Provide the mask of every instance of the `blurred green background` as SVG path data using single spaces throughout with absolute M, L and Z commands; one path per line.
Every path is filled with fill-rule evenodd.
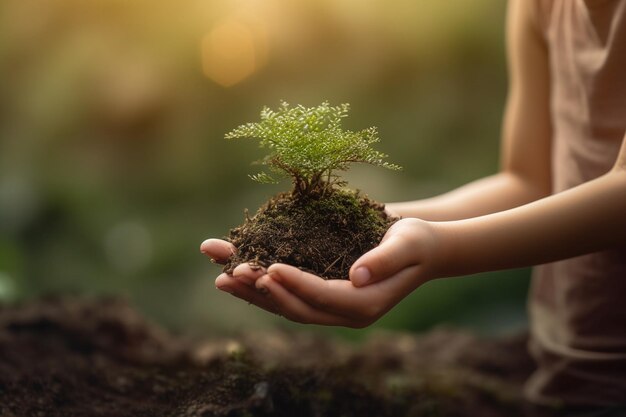
M 222 135 L 241 123 L 256 120 L 262 105 L 277 106 L 280 99 L 313 107 L 326 99 L 333 104 L 348 102 L 353 106 L 347 128 L 379 127 L 382 139 L 380 148 L 405 169 L 401 172 L 358 166 L 347 175 L 350 185 L 381 201 L 416 199 L 443 192 L 497 170 L 499 132 L 506 87 L 503 32 L 505 3 L 497 0 L 450 2 L 402 0 L 192 0 L 188 1 L 106 0 L 3 0 L 0 4 L 0 301 L 22 300 L 45 294 L 124 294 L 145 313 L 168 326 L 201 332 L 235 332 L 278 325 L 297 327 L 215 290 L 213 280 L 220 270 L 198 253 L 199 243 L 206 238 L 223 236 L 243 219 L 244 207 L 253 211 L 272 194 L 290 185 L 264 186 L 249 181 L 250 163 L 263 155 L 254 142 L 224 140 Z M 421 331 L 442 323 L 451 323 L 490 333 L 506 332 L 525 326 L 524 303 L 529 271 L 518 270 L 429 283 L 408 298 L 373 327 Z M 349 337 L 360 337 L 370 330 L 340 332 Z

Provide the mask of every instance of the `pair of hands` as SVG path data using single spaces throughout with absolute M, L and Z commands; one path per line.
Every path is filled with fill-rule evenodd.
M 438 244 L 436 229 L 431 223 L 416 219 L 402 219 L 390 227 L 379 245 L 359 258 L 351 267 L 348 280 L 325 280 L 287 264 L 274 264 L 266 269 L 242 264 L 234 269 L 232 276 L 224 273 L 218 276 L 215 282 L 217 288 L 266 310 L 300 323 L 343 326 L 355 328 L 366 327 L 374 322 L 420 285 L 436 276 L 436 262 L 433 262 Z M 217 239 L 208 239 L 202 243 L 200 251 L 218 263 L 223 263 L 237 250 L 231 243 Z

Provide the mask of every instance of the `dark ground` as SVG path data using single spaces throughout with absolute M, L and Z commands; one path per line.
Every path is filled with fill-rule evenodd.
M 172 335 L 145 320 L 124 301 L 117 299 L 66 299 L 41 300 L 27 304 L 0 308 L 0 416 L 120 416 L 399 416 L 525 416 L 520 386 L 532 369 L 532 363 L 526 353 L 524 335 L 497 340 L 480 338 L 464 332 L 441 329 L 419 336 L 408 334 L 379 334 L 356 346 L 306 333 L 267 332 L 245 334 L 235 340 L 208 336 L 205 341 L 193 341 Z

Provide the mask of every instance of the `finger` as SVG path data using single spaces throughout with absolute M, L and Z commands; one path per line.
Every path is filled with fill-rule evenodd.
M 384 285 L 372 285 L 360 288 L 354 286 L 349 280 L 324 280 L 314 275 L 285 264 L 273 264 L 268 270 L 268 274 L 285 288 L 306 303 L 320 310 L 361 322 L 378 318 L 387 308 L 392 306 L 404 296 L 413 289 L 409 280 L 404 279 L 404 274 L 400 280 L 393 276 L 377 284 L 390 280 Z
M 253 286 L 248 285 L 224 273 L 217 277 L 215 283 L 217 289 L 229 293 L 234 296 L 275 314 L 279 314 L 278 310 L 275 306 L 272 300 L 261 293 Z
M 422 276 L 421 271 L 421 266 L 415 265 L 403 269 L 394 275 L 371 285 L 364 287 L 353 287 L 358 294 L 363 307 L 360 311 L 361 317 L 366 323 L 372 323 L 385 314 L 404 298 L 418 287 L 425 281 Z
M 303 302 L 314 308 L 346 319 L 349 327 L 362 327 L 375 321 L 425 281 L 421 274 L 420 266 L 411 266 L 386 279 L 364 287 L 355 287 L 347 280 L 331 280 L 325 281 L 315 275 L 304 272 L 292 266 L 281 264 L 275 264 L 268 268 L 268 275 L 276 282 Z M 257 286 L 265 279 L 263 276 L 257 282 Z
M 421 265 L 413 265 L 399 271 L 398 273 L 386 279 L 369 286 L 358 288 L 358 290 L 367 293 L 370 289 L 374 292 L 389 294 L 388 301 L 394 305 L 427 281 L 427 280 L 423 273 Z
M 350 279 L 353 285 L 359 287 L 372 284 L 391 276 L 408 267 L 417 264 L 414 254 L 415 250 L 412 243 L 402 234 L 391 234 L 384 239 L 378 246 L 361 256 L 352 266 L 349 273 Z
M 236 247 L 229 242 L 219 239 L 208 239 L 201 243 L 200 251 L 218 263 L 225 263 L 229 257 L 236 253 Z
M 272 301 L 281 314 L 289 320 L 305 324 L 315 324 L 335 326 L 343 326 L 354 327 L 356 323 L 344 317 L 321 311 L 313 307 L 306 303 L 286 289 L 279 283 L 273 280 L 270 275 L 265 275 L 256 281 L 256 287 L 265 292 Z
M 266 273 L 265 268 L 254 265 L 247 263 L 238 265 L 232 272 L 233 277 L 242 281 L 248 285 L 254 285 L 255 281 Z
M 331 313 L 354 318 L 363 307 L 361 299 L 354 292 L 355 288 L 348 280 L 325 280 L 315 275 L 286 264 L 273 264 L 268 269 L 269 276 L 284 287 L 288 291 L 298 297 L 307 304 L 317 309 Z

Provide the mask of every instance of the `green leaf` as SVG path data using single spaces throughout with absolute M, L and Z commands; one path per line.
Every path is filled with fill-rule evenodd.
M 264 106 L 260 113 L 260 122 L 243 124 L 225 135 L 226 139 L 250 138 L 259 140 L 260 147 L 267 148 L 272 152 L 259 162 L 267 167 L 279 177 L 291 177 L 298 192 L 310 192 L 317 187 L 325 187 L 323 181 L 337 183 L 341 181 L 335 171 L 345 171 L 354 163 L 365 163 L 397 171 L 400 166 L 384 161 L 388 156 L 372 148 L 372 144 L 380 141 L 377 128 L 372 127 L 356 132 L 342 129 L 341 120 L 348 116 L 349 104 L 332 106 L 326 101 L 316 107 L 309 108 L 299 105 L 292 107 L 282 100 L 276 111 Z M 263 183 L 275 183 L 277 179 L 264 172 L 250 176 L 253 180 Z

